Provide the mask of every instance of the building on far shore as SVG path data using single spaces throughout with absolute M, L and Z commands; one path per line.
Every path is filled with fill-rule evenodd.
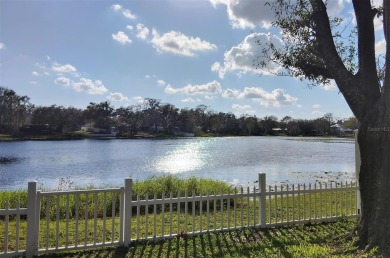
M 345 128 L 341 125 L 339 124 L 335 124 L 330 127 L 330 134 L 352 134 L 353 132 L 353 130 L 349 128 Z

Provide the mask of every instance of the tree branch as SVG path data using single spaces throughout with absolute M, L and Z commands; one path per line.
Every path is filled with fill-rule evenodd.
M 321 0 L 310 0 L 313 11 L 313 19 L 315 23 L 315 29 L 317 36 L 317 41 L 321 55 L 325 62 L 328 69 L 333 76 L 339 89 L 344 96 L 353 113 L 359 121 L 363 121 L 366 114 L 366 110 L 367 100 L 366 95 L 361 83 L 359 83 L 359 75 L 354 75 L 348 71 L 338 53 L 333 39 L 329 19 L 324 2 Z
M 358 31 L 358 47 L 359 69 L 359 73 L 364 74 L 364 76 L 371 76 L 376 74 L 375 48 L 375 38 L 373 20 L 377 11 L 371 8 L 370 0 L 352 0 L 354 6 L 357 23 Z
M 353 0 L 353 6 L 354 6 L 357 23 L 358 31 L 358 48 L 359 70 L 357 75 L 360 79 L 364 79 L 367 83 L 363 84 L 362 86 L 367 97 L 368 103 L 366 104 L 372 105 L 376 103 L 380 96 L 380 86 L 376 68 L 375 49 L 375 36 L 374 25 L 373 20 L 378 10 L 372 8 L 370 0 Z

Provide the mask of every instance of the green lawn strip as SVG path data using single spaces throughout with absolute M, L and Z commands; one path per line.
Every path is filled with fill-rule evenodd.
M 154 236 L 171 235 L 180 235 L 184 236 L 193 231 L 200 231 L 201 227 L 203 232 L 217 230 L 221 228 L 246 226 L 252 226 L 258 224 L 258 219 L 254 211 L 258 211 L 252 208 L 241 213 L 239 210 L 234 213 L 234 209 L 226 209 L 221 213 L 219 206 L 218 209 L 211 209 L 208 217 L 205 209 L 201 215 L 199 211 L 191 212 L 185 216 L 183 209 L 179 214 L 176 210 L 170 214 L 167 207 L 163 216 L 162 212 L 147 214 L 143 214 L 139 216 L 132 216 L 132 223 L 131 239 L 153 238 Z M 84 214 L 80 214 L 76 228 L 76 221 L 73 216 L 68 219 L 62 217 L 58 223 L 54 220 L 44 218 L 40 220 L 39 248 L 52 248 L 56 246 L 63 246 L 81 245 L 85 243 L 93 243 L 110 242 L 112 238 L 116 242 L 119 238 L 119 218 L 107 217 L 105 221 L 101 218 L 94 219 L 89 216 L 86 220 Z M 15 250 L 16 238 L 16 216 L 11 216 L 8 226 L 9 251 Z M 26 220 L 22 219 L 19 224 L 20 232 L 20 238 L 19 249 L 25 249 L 26 227 Z M 4 238 L 5 222 L 3 219 L 0 223 L 0 252 L 4 250 Z
M 92 250 L 55 253 L 46 254 L 42 257 L 171 257 L 240 257 L 244 256 L 259 257 L 353 257 L 379 257 L 375 250 L 367 254 L 362 253 L 353 245 L 357 239 L 354 230 L 357 224 L 357 219 L 341 219 L 340 221 L 334 222 L 281 227 L 265 229 L 248 228 L 240 230 L 215 233 L 211 232 L 201 235 L 191 236 L 184 234 L 166 240 L 154 241 L 137 240 L 131 243 L 130 247 L 113 247 L 97 248 Z M 84 231 L 84 222 L 79 222 L 79 245 L 84 243 L 86 237 L 89 243 L 93 243 L 93 220 L 88 220 L 88 229 L 86 235 Z M 56 244 L 56 231 L 51 229 L 48 239 L 44 238 L 46 225 L 42 222 L 40 238 L 40 248 L 45 248 L 47 239 L 50 248 Z M 63 221 L 59 225 L 60 232 L 58 240 L 60 245 L 65 245 L 65 225 Z M 96 242 L 102 242 L 102 235 L 103 221 L 97 220 L 97 235 Z M 74 244 L 75 230 L 69 228 L 69 245 Z M 110 226 L 106 225 L 107 242 L 111 241 Z M 25 235 L 26 222 L 21 221 L 21 228 Z M 10 241 L 8 249 L 12 250 L 15 242 Z M 24 249 L 25 241 L 21 241 L 19 249 Z M 12 229 L 15 222 L 11 220 L 10 229 Z M 117 240 L 119 232 L 115 231 L 114 235 Z M 141 230 L 141 235 L 145 232 Z M 4 232 L 0 232 L 1 237 Z
M 346 216 L 355 214 L 356 206 L 356 190 L 350 191 L 335 191 L 312 194 L 297 194 L 274 198 L 267 198 L 266 203 L 266 222 L 275 223 L 288 220 L 294 220 L 313 219 L 323 217 Z
M 258 216 L 256 203 L 252 202 L 242 204 L 237 201 L 238 203 L 225 207 L 221 213 L 221 205 L 217 203 L 216 208 L 209 209 L 209 214 L 207 217 L 207 209 L 202 209 L 202 214 L 199 209 L 189 210 L 187 206 L 188 213 L 186 217 L 183 207 L 178 213 L 175 208 L 171 214 L 166 204 L 164 215 L 160 210 L 155 214 L 151 210 L 149 214 L 142 213 L 138 217 L 133 213 L 131 224 L 132 224 L 131 239 L 137 239 L 158 237 L 164 235 L 176 234 L 184 236 L 193 231 L 213 231 L 222 228 L 232 227 L 251 226 L 258 224 L 259 220 Z M 52 248 L 58 246 L 71 246 L 76 244 L 109 242 L 113 239 L 118 241 L 119 231 L 119 221 L 118 217 L 106 217 L 106 221 L 100 217 L 94 217 L 89 210 L 87 218 L 82 212 L 78 215 L 77 226 L 74 215 L 62 218 L 58 222 L 50 217 L 40 219 L 39 248 Z M 16 216 L 12 216 L 8 225 L 9 239 L 8 250 L 15 250 L 16 236 Z M 21 242 L 18 247 L 24 250 L 25 244 L 26 221 L 22 218 L 19 222 Z M 4 236 L 4 227 L 5 221 L 2 219 L 0 226 L 0 236 Z M 4 247 L 4 241 L 1 237 L 0 242 L 0 252 Z M 236 211 L 233 210 L 235 205 Z
M 336 222 L 324 223 L 312 225 L 301 225 L 297 226 L 263 229 L 248 228 L 242 230 L 213 233 L 192 236 L 176 237 L 159 241 L 144 241 L 144 240 L 132 242 L 129 247 L 110 247 L 81 251 L 76 251 L 57 253 L 42 255 L 42 257 L 87 257 L 91 258 L 96 257 L 143 257 L 380 257 L 380 255 L 374 250 L 369 253 L 362 253 L 353 245 L 357 237 L 354 232 L 357 222 L 355 219 L 349 220 L 345 219 Z

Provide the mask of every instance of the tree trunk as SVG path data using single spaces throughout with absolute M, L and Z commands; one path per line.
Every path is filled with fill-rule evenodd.
M 362 215 L 359 225 L 359 246 L 369 249 L 376 246 L 384 253 L 386 258 L 390 256 L 390 108 L 382 96 L 382 98 L 366 117 L 359 127 L 358 141 L 361 155 L 361 166 L 359 182 L 360 183 L 362 206 Z

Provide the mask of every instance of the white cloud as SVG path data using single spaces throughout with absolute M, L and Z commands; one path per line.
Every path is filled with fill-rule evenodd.
M 124 32 L 120 31 L 116 34 L 112 34 L 112 38 L 116 41 L 123 45 L 130 44 L 132 43 L 132 40 L 130 39 L 129 38 Z
M 140 96 L 135 96 L 137 97 L 133 97 L 132 100 L 139 104 L 142 104 L 144 102 L 144 98 Z
M 35 81 L 29 81 L 31 82 L 29 83 L 34 85 L 38 83 Z
M 383 5 L 383 0 L 371 0 L 373 6 L 378 7 Z
M 313 111 L 311 114 L 315 116 L 319 117 L 324 115 L 324 112 L 319 111 L 315 110 L 317 111 Z
M 151 75 L 150 74 L 146 74 L 145 76 L 145 80 L 146 78 L 147 80 L 152 78 L 156 78 L 156 75 L 155 74 Z
M 240 94 L 240 91 L 236 89 L 227 89 L 222 93 L 222 97 L 227 98 L 239 98 Z
M 268 5 L 266 5 L 266 1 L 258 0 L 210 0 L 211 4 L 215 7 L 220 4 L 226 5 L 228 17 L 231 23 L 233 28 L 245 29 L 248 28 L 253 29 L 258 26 L 268 29 L 272 26 L 271 22 L 275 20 L 275 16 Z
M 128 97 L 124 96 L 122 93 L 116 92 L 115 93 L 111 93 L 107 96 L 107 100 L 108 99 L 112 101 L 124 102 L 128 102 Z
M 240 111 L 245 110 L 246 110 L 253 108 L 249 105 L 243 105 L 237 104 L 233 104 L 232 107 L 232 109 Z
M 126 29 L 131 30 L 135 29 L 134 28 L 132 25 L 128 25 L 127 24 Z
M 39 76 L 39 73 L 35 71 L 33 71 L 32 74 L 34 76 Z
M 122 6 L 118 4 L 115 4 L 110 7 L 115 11 L 120 11 L 122 8 Z
M 275 16 L 269 5 L 265 4 L 268 2 L 272 2 L 274 1 L 252 0 L 210 0 L 211 4 L 215 7 L 222 5 L 226 6 L 227 15 L 233 28 L 240 29 L 254 29 L 257 27 L 261 27 L 269 30 L 272 26 L 272 22 L 275 21 Z M 344 0 L 332 0 L 328 2 L 327 7 L 328 13 L 332 16 L 336 16 L 343 10 L 344 6 Z
M 53 71 L 60 73 L 76 73 L 77 71 L 75 67 L 69 64 L 62 65 L 57 63 L 53 63 L 52 68 Z
M 193 85 L 189 84 L 181 88 L 174 88 L 170 85 L 168 84 L 165 89 L 165 92 L 169 94 L 184 93 L 182 94 L 191 95 L 201 94 L 205 95 L 212 94 L 216 94 L 222 92 L 221 86 L 220 83 L 214 80 L 214 81 L 205 84 L 199 85 Z
M 295 105 L 298 99 L 286 93 L 285 93 L 283 89 L 276 89 L 270 92 L 268 92 L 263 89 L 259 87 L 245 87 L 243 91 L 235 89 L 228 89 L 223 92 L 222 95 L 225 98 L 247 99 L 251 99 L 255 102 L 263 106 L 269 107 L 269 106 L 273 107 L 277 107 L 291 105 Z
M 157 85 L 162 87 L 163 86 L 167 85 L 165 81 L 163 80 L 157 80 Z
M 91 79 L 81 78 L 80 77 L 80 81 L 76 83 L 73 83 L 73 86 L 72 86 L 75 90 L 80 92 L 83 91 L 87 92 L 89 94 L 94 95 L 98 94 L 100 95 L 105 93 L 108 91 L 106 87 L 103 85 L 102 81 L 98 80 L 92 81 Z
M 179 32 L 173 31 L 168 32 L 161 36 L 159 34 L 155 29 L 152 32 L 153 37 L 151 41 L 153 46 L 157 51 L 161 53 L 168 52 L 180 55 L 187 56 L 194 56 L 195 52 L 213 50 L 217 49 L 217 46 L 206 41 L 202 40 L 198 37 L 194 38 L 195 37 L 190 37 Z
M 182 98 L 181 102 L 186 103 L 190 103 L 199 102 L 199 100 L 196 100 L 190 97 L 187 98 L 183 99 Z
M 109 90 L 103 85 L 102 81 L 98 80 L 92 81 L 91 79 L 81 78 L 80 78 L 79 82 L 75 82 L 65 77 L 59 77 L 55 79 L 55 83 L 70 87 L 75 90 L 79 92 L 86 92 L 89 94 L 94 95 L 98 94 L 101 95 L 107 92 Z
M 137 32 L 136 37 L 142 39 L 142 40 L 146 40 L 149 34 L 149 29 L 144 25 L 140 23 L 136 25 Z
M 233 104 L 231 107 L 233 111 L 233 112 L 236 116 L 249 115 L 249 114 L 252 115 L 256 114 L 256 110 L 254 109 L 249 105 L 247 105 Z
M 386 52 L 386 41 L 383 37 L 383 39 L 379 41 L 375 44 L 375 51 L 376 55 L 385 54 Z
M 205 98 L 203 99 L 212 100 L 216 99 L 216 96 L 211 96 L 207 95 L 203 97 Z
M 374 20 L 374 25 L 375 31 L 379 31 L 383 30 L 383 23 L 382 19 L 381 19 L 377 17 L 375 17 Z
M 59 77 L 55 79 L 55 83 L 58 84 L 60 84 L 66 86 L 70 86 L 71 84 L 71 80 L 69 78 L 63 77 Z
M 216 63 L 212 64 L 211 69 L 211 71 L 218 72 L 219 74 L 219 76 L 222 80 L 224 77 L 224 75 L 226 71 L 222 66 L 221 68 L 221 64 L 218 62 L 214 62 Z M 226 56 L 226 51 L 225 54 Z
M 134 14 L 133 15 L 129 9 L 125 9 L 122 13 L 126 18 L 131 19 L 136 19 L 136 16 Z
M 229 71 L 236 71 L 239 73 L 243 73 L 250 72 L 259 73 L 265 75 L 270 75 L 279 72 L 282 68 L 278 65 L 272 62 L 268 62 L 268 58 L 262 57 L 261 48 L 258 44 L 264 45 L 272 43 L 277 47 L 282 47 L 282 41 L 278 37 L 263 33 L 252 33 L 245 38 L 243 42 L 233 47 L 228 51 L 224 55 L 224 64 L 222 65 L 218 62 L 214 63 L 211 67 L 211 71 L 218 72 L 220 79 L 224 78 L 225 73 Z M 256 62 L 260 62 L 264 61 L 268 64 L 262 69 L 256 69 L 255 65 L 255 60 L 257 60 Z
M 316 104 L 312 106 L 312 108 L 317 109 L 318 109 L 322 106 L 318 104 Z
M 337 16 L 344 8 L 344 0 L 330 0 L 332 1 L 327 1 L 327 11 L 329 15 L 330 16 Z
M 122 11 L 122 13 L 126 18 L 131 19 L 136 19 L 136 16 L 134 14 L 133 15 L 129 9 L 124 9 L 121 5 L 117 4 L 115 4 L 110 7 L 116 12 Z
M 0 51 L 2 49 L 6 49 L 6 47 L 4 43 L 0 42 Z

